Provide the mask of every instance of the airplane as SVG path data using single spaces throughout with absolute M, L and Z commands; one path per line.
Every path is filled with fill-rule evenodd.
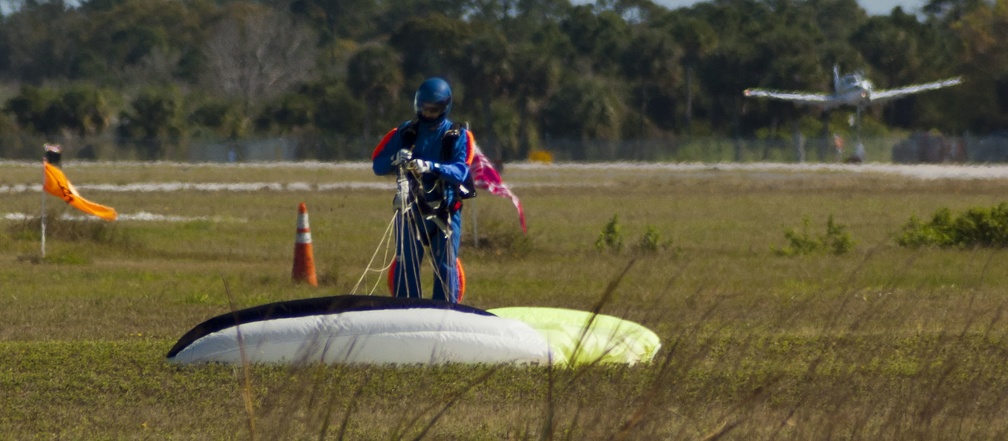
M 860 134 L 860 120 L 862 112 L 870 105 L 907 96 L 913 94 L 957 85 L 962 82 L 962 77 L 955 77 L 933 82 L 913 85 L 893 89 L 875 90 L 871 82 L 864 78 L 863 72 L 852 73 L 841 76 L 837 65 L 833 65 L 833 77 L 834 89 L 833 93 L 797 92 L 780 91 L 768 89 L 752 88 L 744 90 L 744 96 L 749 97 L 765 98 L 789 101 L 799 104 L 820 106 L 825 110 L 846 105 L 856 107 L 856 118 L 852 119 L 851 123 L 856 129 L 857 144 L 853 158 L 855 162 L 861 162 L 864 158 L 864 149 Z
M 859 111 L 872 104 L 903 97 L 916 93 L 958 85 L 962 82 L 962 78 L 958 77 L 932 82 L 907 86 L 893 89 L 875 90 L 873 84 L 860 72 L 840 75 L 838 66 L 834 64 L 833 71 L 834 92 L 829 94 L 809 92 L 793 92 L 756 88 L 752 88 L 744 90 L 744 97 L 758 97 L 790 101 L 800 104 L 815 105 L 828 109 L 845 105 L 856 106 Z

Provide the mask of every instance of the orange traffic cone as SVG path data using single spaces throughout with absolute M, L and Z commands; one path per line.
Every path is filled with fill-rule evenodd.
M 312 247 L 312 243 L 307 211 L 305 203 L 301 202 L 298 209 L 297 230 L 292 273 L 292 279 L 295 281 L 303 281 L 313 286 L 317 286 L 317 279 L 315 269 Z

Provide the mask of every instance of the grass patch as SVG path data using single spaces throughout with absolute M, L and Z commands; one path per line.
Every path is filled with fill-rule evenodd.
M 390 184 L 363 167 L 148 165 L 87 164 L 67 167 L 75 184 L 154 182 L 245 182 L 312 183 L 287 190 L 231 191 L 180 190 L 173 193 L 82 192 L 122 213 L 151 213 L 184 220 L 97 222 L 68 220 L 47 238 L 47 260 L 20 259 L 38 252 L 37 220 L 3 220 L 0 241 L 0 433 L 13 439 L 740 439 L 1001 439 L 1008 431 L 1004 413 L 1008 374 L 1003 368 L 1008 330 L 1004 318 L 1008 295 L 1008 254 L 1000 247 L 904 247 L 893 240 L 915 213 L 964 212 L 973 207 L 1000 207 L 1005 182 L 922 180 L 872 173 L 696 170 L 689 171 L 508 167 L 506 177 L 524 204 L 530 232 L 522 234 L 511 201 L 486 195 L 465 209 L 478 211 L 475 234 L 467 211 L 462 253 L 467 275 L 466 303 L 476 307 L 548 306 L 600 311 L 643 323 L 661 335 L 664 348 L 652 365 L 594 366 L 564 370 L 523 366 L 251 366 L 247 372 L 224 366 L 177 367 L 166 364 L 164 354 L 192 326 L 229 310 L 270 302 L 350 292 L 362 275 L 385 296 L 384 274 L 365 272 L 392 215 L 389 205 L 392 189 L 345 189 L 344 182 Z M 842 231 L 859 244 L 845 253 L 817 252 L 790 259 L 775 252 L 783 231 L 805 216 L 815 219 L 843 212 Z M 299 201 L 308 203 L 320 288 L 290 282 Z M 595 242 L 614 219 L 633 254 L 597 251 Z M 4 195 L 10 212 L 37 213 L 38 193 Z M 16 182 L 21 166 L 4 164 L 0 174 Z M 25 184 L 38 179 L 37 168 L 29 169 Z
M 45 222 L 46 239 L 72 241 L 87 241 L 96 243 L 129 246 L 129 240 L 128 233 L 118 228 L 116 224 L 103 221 L 78 217 L 71 218 L 53 211 L 47 214 Z M 18 240 L 40 240 L 42 233 L 42 218 L 37 216 L 15 221 L 9 221 L 7 227 L 7 233 L 10 238 Z

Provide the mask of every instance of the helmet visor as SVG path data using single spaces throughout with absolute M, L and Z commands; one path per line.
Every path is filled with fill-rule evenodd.
M 441 116 L 445 111 L 448 105 L 444 103 L 431 103 L 416 103 L 415 106 L 417 114 L 426 119 L 435 119 Z

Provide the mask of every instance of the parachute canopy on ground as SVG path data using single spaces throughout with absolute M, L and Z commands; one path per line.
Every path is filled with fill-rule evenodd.
M 238 364 L 243 362 L 293 364 L 317 363 L 334 364 L 380 364 L 517 363 L 565 365 L 596 361 L 607 363 L 649 362 L 660 346 L 657 336 L 639 325 L 608 316 L 596 316 L 587 332 L 582 332 L 589 316 L 587 312 L 541 308 L 501 308 L 501 316 L 472 307 L 424 299 L 404 299 L 379 296 L 344 295 L 272 303 L 220 315 L 204 322 L 183 335 L 166 356 L 170 362 L 181 364 L 214 362 Z

